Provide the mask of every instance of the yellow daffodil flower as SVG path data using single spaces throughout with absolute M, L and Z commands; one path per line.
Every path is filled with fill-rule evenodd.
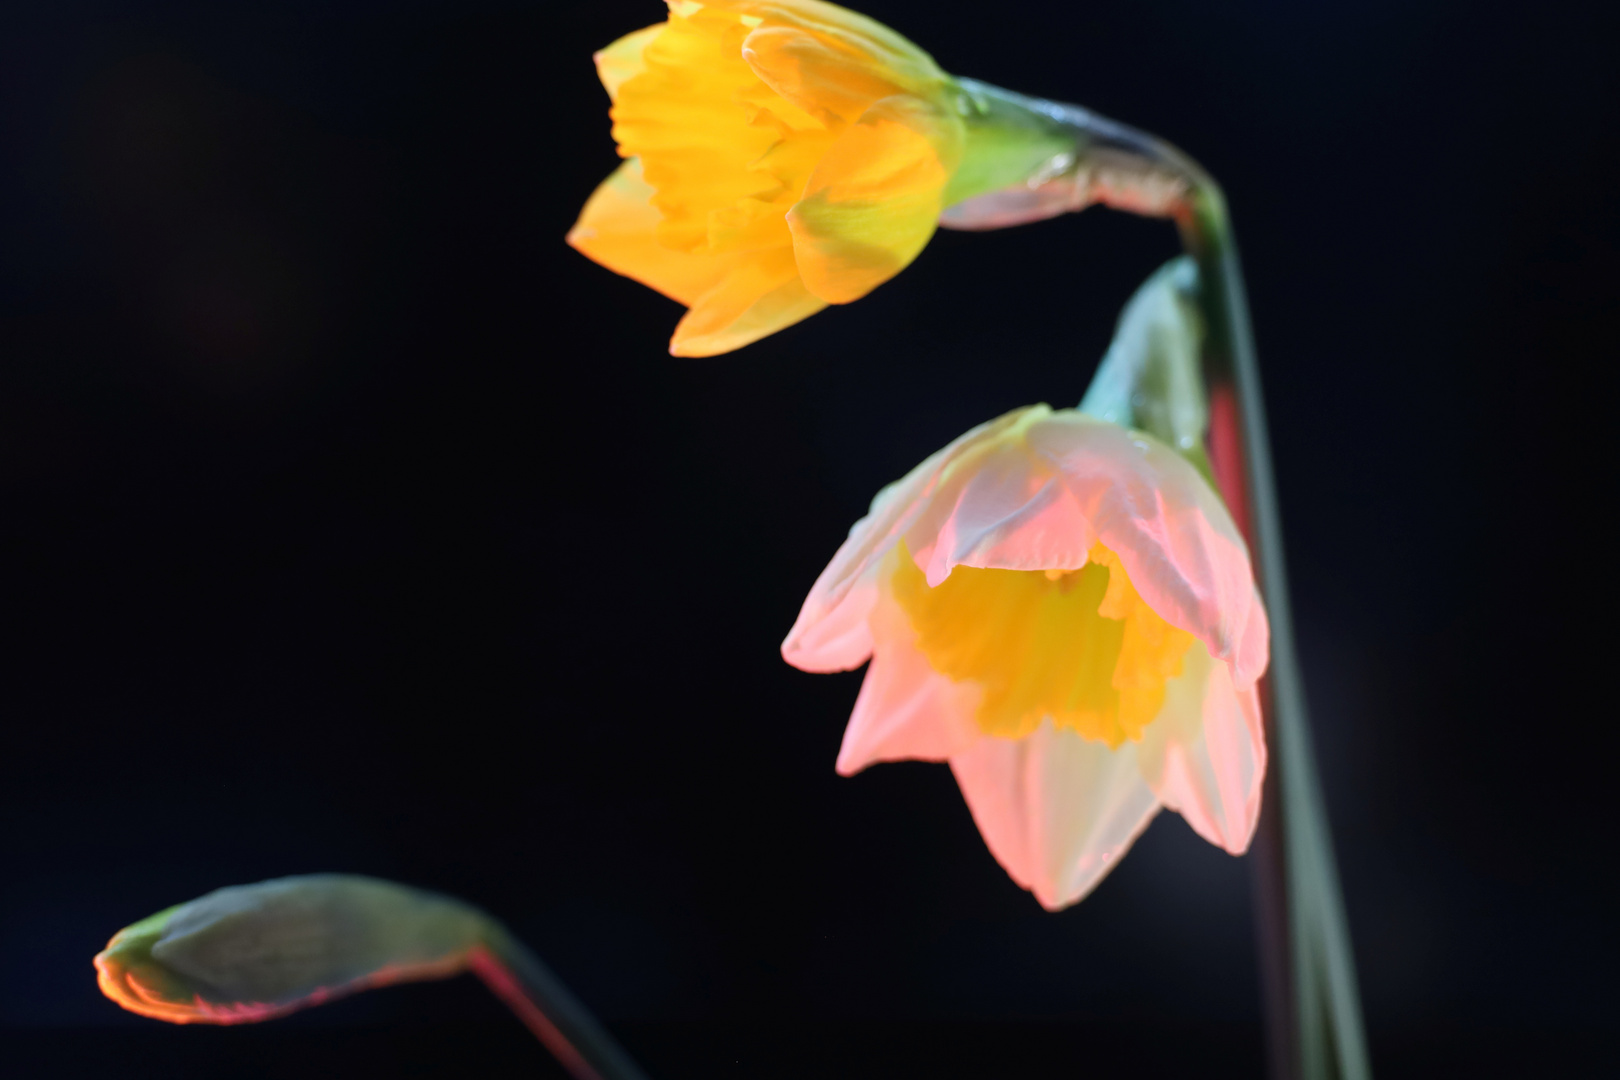
M 628 35 L 596 55 L 598 73 L 612 100 L 613 135 L 625 162 L 590 197 L 567 241 L 592 259 L 688 306 L 670 344 L 673 355 L 704 356 L 734 350 L 833 305 L 861 298 L 909 264 L 930 239 L 945 206 L 1010 182 L 1059 145 L 1048 133 L 1026 126 L 985 132 L 973 120 L 990 108 L 913 44 L 870 18 L 818 0 L 668 0 L 669 20 Z
M 814 586 L 781 650 L 789 663 L 811 672 L 849 670 L 871 661 L 843 739 L 836 769 L 849 776 L 878 761 L 949 761 L 982 836 L 1006 871 L 1050 910 L 1074 903 L 1095 887 L 1163 805 L 1178 811 L 1204 838 L 1236 855 L 1246 850 L 1257 820 L 1266 756 L 1256 684 L 1268 661 L 1268 627 L 1244 542 L 1221 500 L 1192 464 L 1157 439 L 1081 413 L 1042 405 L 1015 411 L 965 434 L 879 494 Z

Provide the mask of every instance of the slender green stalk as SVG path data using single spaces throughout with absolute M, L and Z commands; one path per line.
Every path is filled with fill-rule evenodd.
M 576 1080 L 646 1080 L 646 1075 L 553 973 L 533 952 L 493 921 L 485 936 L 486 947 L 474 951 L 468 966 L 521 1019 Z
M 1211 336 L 1209 379 L 1214 390 L 1229 377 L 1235 384 L 1249 526 L 1271 625 L 1271 658 L 1267 679 L 1273 769 L 1281 799 L 1282 862 L 1290 931 L 1287 946 L 1294 1002 L 1292 1053 L 1301 1080 L 1364 1080 L 1370 1072 L 1349 935 L 1316 764 L 1294 632 L 1280 519 L 1261 382 L 1238 252 L 1220 191 L 1209 181 L 1195 196 L 1193 213 L 1182 224 L 1187 247 L 1200 261 Z

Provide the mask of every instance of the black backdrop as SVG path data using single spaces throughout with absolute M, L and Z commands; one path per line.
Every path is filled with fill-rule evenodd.
M 1222 855 L 1166 814 L 1090 900 L 1046 915 L 989 858 L 945 767 L 906 763 L 840 780 L 831 764 L 860 675 L 806 676 L 775 651 L 810 583 L 877 488 L 974 423 L 1022 403 L 1077 401 L 1125 297 L 1176 245 L 1170 227 L 1101 210 L 1003 234 L 939 236 L 911 269 L 872 295 L 728 357 L 679 361 L 664 354 L 678 307 L 566 249 L 561 236 L 614 157 L 590 51 L 661 16 L 657 3 L 283 1 L 274 5 L 55 1 L 8 4 L 0 29 L 0 1046 L 19 1076 L 560 1076 L 543 1051 L 470 980 L 381 991 L 257 1029 L 187 1030 L 123 1014 L 97 994 L 88 959 L 119 926 L 220 885 L 313 870 L 361 871 L 455 892 L 505 917 L 621 1035 L 654 1076 L 1255 1076 L 1262 1058 L 1247 862 Z M 1023 5 L 973 9 L 875 0 L 865 9 L 925 45 L 948 70 L 1092 107 L 1172 138 L 1223 179 L 1245 249 L 1273 428 L 1304 656 L 1379 1076 L 1595 1075 L 1611 1010 L 1612 911 L 1599 901 L 1607 838 L 1603 607 L 1614 560 L 1599 509 L 1613 495 L 1597 370 L 1614 355 L 1619 154 L 1611 27 L 1573 8 L 1497 15 L 1467 3 Z

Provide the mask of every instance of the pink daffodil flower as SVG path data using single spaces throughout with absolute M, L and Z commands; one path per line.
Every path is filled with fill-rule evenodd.
M 1075 411 L 1038 405 L 1009 413 L 961 436 L 879 494 L 815 584 L 781 650 L 789 663 L 811 673 L 850 670 L 870 660 L 836 763 L 849 776 L 879 761 L 948 761 L 982 836 L 1009 875 L 1053 911 L 1074 903 L 1096 886 L 1163 806 L 1177 810 L 1202 837 L 1236 855 L 1246 850 L 1256 824 L 1267 757 L 1256 685 L 1268 661 L 1268 627 L 1245 543 L 1222 501 L 1193 465 L 1153 437 Z

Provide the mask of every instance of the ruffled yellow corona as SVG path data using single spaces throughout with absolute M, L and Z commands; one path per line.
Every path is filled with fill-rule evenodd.
M 966 142 L 959 87 L 920 48 L 870 18 L 818 0 L 670 0 L 668 21 L 628 35 L 596 55 L 599 74 L 612 100 L 613 135 L 626 162 L 593 193 L 567 240 L 594 260 L 688 306 L 670 344 L 673 355 L 706 356 L 737 349 L 834 304 L 857 300 L 915 259 L 933 233 Z
M 1086 565 L 1077 570 L 1022 571 L 959 566 L 932 590 L 901 541 L 893 550 L 890 589 L 916 634 L 916 644 L 934 670 L 957 682 L 971 681 L 984 688 L 974 719 L 985 734 L 1008 738 L 1026 738 L 1049 717 L 1055 727 L 1118 749 L 1127 739 L 1138 742 L 1163 705 L 1167 681 L 1182 674 L 1184 655 L 1194 642 L 1193 634 L 1166 623 L 1136 592 L 1117 555 L 1100 544 L 1093 545 Z

